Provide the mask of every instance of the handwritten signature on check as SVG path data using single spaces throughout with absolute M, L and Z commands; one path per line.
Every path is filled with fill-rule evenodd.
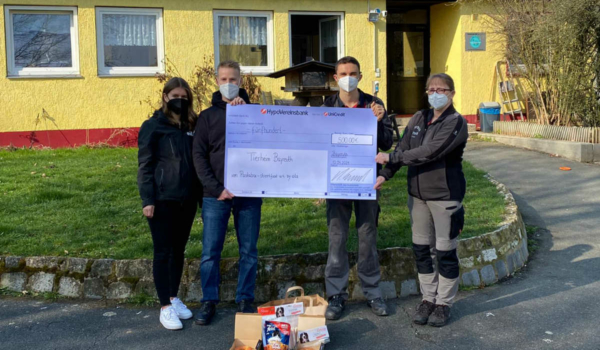
M 364 183 L 366 178 L 372 173 L 372 169 L 368 168 L 343 168 L 331 178 L 331 183 Z

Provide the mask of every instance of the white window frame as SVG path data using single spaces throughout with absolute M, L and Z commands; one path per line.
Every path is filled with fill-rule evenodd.
M 163 10 L 159 8 L 130 8 L 108 7 L 96 7 L 96 27 L 97 49 L 98 76 L 103 77 L 136 76 L 154 76 L 157 74 L 163 74 L 165 70 L 164 30 L 163 29 Z M 104 57 L 104 44 L 102 16 L 105 14 L 132 15 L 156 15 L 156 22 L 157 62 L 158 67 L 106 67 Z
M 229 16 L 252 17 L 267 17 L 267 54 L 268 66 L 241 66 L 241 72 L 244 74 L 252 73 L 254 75 L 266 75 L 274 72 L 275 63 L 274 62 L 274 51 L 273 22 L 273 13 L 270 11 L 250 11 L 228 10 L 214 10 L 213 15 L 214 42 L 215 70 L 220 61 L 219 44 L 219 16 Z
M 298 15 L 319 16 L 331 16 L 329 17 L 339 16 L 340 18 L 338 58 L 339 59 L 345 56 L 345 12 L 313 12 L 293 11 L 288 12 L 288 31 L 290 40 L 289 41 L 289 54 L 290 68 L 293 64 L 292 47 L 292 16 Z M 319 46 L 321 44 L 319 39 Z M 320 32 L 320 25 L 319 30 Z
M 7 73 L 9 78 L 14 78 L 25 77 L 34 78 L 38 77 L 42 78 L 51 77 L 80 77 L 78 34 L 78 11 L 77 7 L 50 6 L 5 6 L 5 21 L 7 64 Z M 71 43 L 72 67 L 16 67 L 14 56 L 14 44 L 13 21 L 12 14 L 30 14 L 28 13 L 51 14 L 71 14 L 71 27 L 70 31 Z

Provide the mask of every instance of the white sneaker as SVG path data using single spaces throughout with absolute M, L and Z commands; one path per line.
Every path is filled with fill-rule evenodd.
M 172 307 L 174 308 L 180 320 L 181 319 L 186 320 L 192 318 L 193 314 L 179 298 L 174 298 L 171 302 Z
M 172 305 L 162 309 L 161 307 L 160 318 L 160 322 L 166 329 L 171 330 L 179 330 L 183 328 L 183 326 L 178 316 L 176 311 Z

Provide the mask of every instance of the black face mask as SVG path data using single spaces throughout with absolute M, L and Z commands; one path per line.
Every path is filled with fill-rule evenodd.
M 189 105 L 189 101 L 185 99 L 172 99 L 168 101 L 167 105 L 168 109 L 174 113 L 179 115 L 182 116 L 182 119 L 186 119 L 188 114 Z

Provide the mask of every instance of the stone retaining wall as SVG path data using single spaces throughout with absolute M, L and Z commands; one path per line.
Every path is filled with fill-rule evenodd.
M 54 292 L 67 297 L 95 299 L 124 299 L 143 292 L 156 296 L 152 274 L 152 261 L 147 259 L 129 260 L 94 259 L 55 257 L 25 257 L 7 256 L 0 258 L 0 287 L 19 292 L 26 290 L 35 293 Z M 460 240 L 458 249 L 461 267 L 461 284 L 465 286 L 483 286 L 491 284 L 512 274 L 526 263 L 528 257 L 527 240 L 525 227 L 512 195 L 502 184 L 490 179 L 506 198 L 506 219 L 496 231 L 477 237 Z M 308 294 L 324 294 L 324 275 L 328 253 L 317 253 L 259 257 L 256 296 L 258 302 L 282 298 L 288 287 L 300 284 Z M 386 299 L 418 294 L 417 272 L 411 248 L 391 248 L 379 250 L 382 275 L 381 288 Z M 198 270 L 201 259 L 186 259 L 179 298 L 187 301 L 196 302 L 203 298 Z M 222 278 L 221 297 L 222 301 L 233 301 L 235 297 L 238 269 L 237 259 L 224 259 L 221 263 Z M 359 300 L 364 298 L 357 275 L 356 254 L 350 253 L 351 266 L 349 291 L 351 299 Z

